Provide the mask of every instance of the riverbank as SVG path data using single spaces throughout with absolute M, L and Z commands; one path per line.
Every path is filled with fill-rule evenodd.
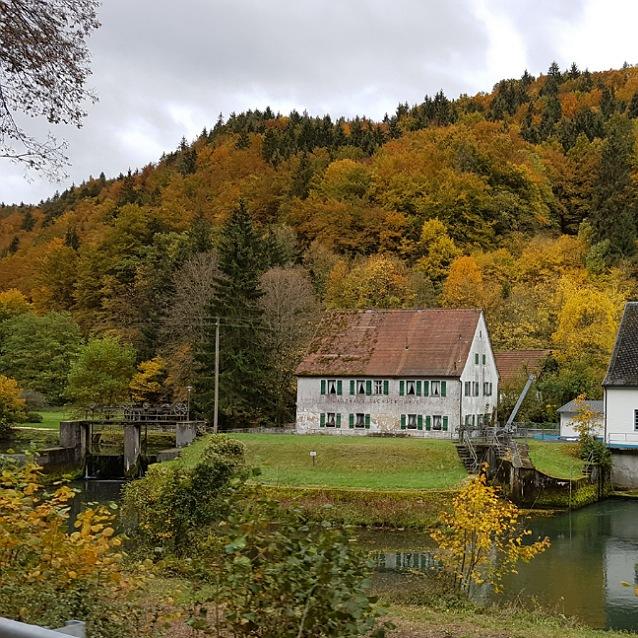
M 394 605 L 389 608 L 388 618 L 396 625 L 396 629 L 388 633 L 388 638 L 528 638 L 532 636 L 536 638 L 627 638 L 628 634 L 620 631 L 592 629 L 579 624 L 576 620 L 557 615 L 547 615 L 542 610 L 530 611 L 521 610 L 511 607 L 491 607 L 484 609 L 440 609 L 424 606 L 404 606 Z

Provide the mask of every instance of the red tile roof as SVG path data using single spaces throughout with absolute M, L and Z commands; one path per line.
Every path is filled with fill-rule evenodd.
M 551 350 L 539 349 L 537 350 L 525 350 L 496 352 L 494 356 L 499 374 L 501 383 L 506 384 L 526 378 L 528 374 L 538 374 L 545 359 L 550 355 Z
M 391 377 L 426 376 L 459 377 L 467 360 L 481 311 L 477 309 L 426 309 L 422 310 L 372 310 L 348 312 L 340 311 L 327 313 L 321 323 L 305 357 L 297 369 L 297 376 L 382 376 Z

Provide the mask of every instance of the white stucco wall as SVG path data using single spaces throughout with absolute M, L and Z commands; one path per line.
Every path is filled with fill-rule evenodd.
M 462 369 L 461 378 L 429 377 L 408 377 L 412 380 L 446 381 L 446 397 L 422 396 L 400 396 L 400 379 L 385 377 L 367 377 L 373 379 L 387 379 L 389 387 L 388 395 L 350 395 L 350 380 L 366 377 L 297 377 L 297 409 L 296 428 L 299 433 L 322 432 L 337 434 L 363 435 L 378 432 L 394 433 L 403 432 L 414 436 L 435 437 L 453 437 L 466 414 L 493 414 L 496 410 L 498 395 L 498 374 L 485 322 L 482 315 L 477 325 L 469 356 Z M 321 394 L 321 378 L 342 379 L 343 395 Z M 429 415 L 448 416 L 448 431 L 426 430 L 424 418 Z M 423 416 L 423 430 L 401 429 L 401 414 L 415 414 Z M 320 414 L 331 412 L 341 414 L 341 428 L 320 427 Z M 349 428 L 349 414 L 370 414 L 370 428 Z M 479 383 L 479 396 L 464 397 L 464 381 L 475 381 Z M 484 396 L 484 382 L 493 383 L 491 396 Z M 475 353 L 479 354 L 479 363 L 475 364 Z M 483 354 L 487 360 L 483 365 Z
M 634 411 L 638 409 L 638 388 L 626 387 L 607 387 L 605 393 L 605 428 L 607 441 L 611 443 L 615 442 L 620 443 L 632 443 L 638 445 L 638 430 L 635 429 L 634 422 Z
M 432 378 L 428 377 L 429 380 L 446 380 L 447 397 L 400 396 L 400 379 L 388 379 L 388 395 L 350 395 L 350 379 L 362 379 L 366 377 L 339 377 L 343 382 L 343 392 L 341 396 L 321 394 L 321 377 L 298 377 L 297 382 L 297 431 L 304 433 L 318 431 L 337 434 L 366 434 L 376 432 L 403 432 L 421 436 L 450 437 L 454 426 L 459 423 L 460 385 L 458 379 Z M 426 432 L 424 424 L 423 431 L 413 430 L 401 430 L 401 414 L 439 415 L 448 417 L 448 432 L 430 430 Z M 320 413 L 341 413 L 341 428 L 320 428 Z M 370 414 L 370 429 L 349 428 L 349 415 L 357 413 Z M 419 376 L 420 380 L 427 379 Z
M 569 413 L 561 412 L 559 416 L 560 423 L 559 432 L 560 437 L 567 438 L 578 438 L 579 434 L 575 429 L 575 419 L 577 415 L 576 413 Z M 604 418 L 602 414 L 598 417 L 592 419 L 592 423 L 596 425 L 594 432 L 594 436 L 603 436 L 604 428 Z
M 498 372 L 485 321 L 483 315 L 481 314 L 473 340 L 469 355 L 461 375 L 463 394 L 461 410 L 461 419 L 464 420 L 466 415 L 491 414 L 495 415 L 498 401 Z M 465 396 L 465 381 L 479 382 L 479 396 Z M 491 396 L 484 396 L 484 382 L 489 382 L 493 383 Z M 479 363 L 475 364 L 475 354 L 479 354 Z M 483 355 L 484 355 L 487 363 L 483 364 Z

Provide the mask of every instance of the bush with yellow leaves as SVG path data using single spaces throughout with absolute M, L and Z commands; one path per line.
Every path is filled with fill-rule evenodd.
M 171 619 L 170 601 L 145 602 L 143 594 L 152 577 L 147 564 L 125 564 L 121 538 L 114 530 L 114 512 L 106 507 L 88 508 L 78 514 L 74 522 L 70 525 L 70 504 L 76 492 L 67 485 L 59 484 L 48 491 L 43 486 L 38 466 L 30 463 L 24 466 L 6 465 L 0 469 L 0 615 L 24 622 L 48 626 L 58 626 L 71 618 L 86 620 L 91 638 L 130 636 L 161 636 L 164 621 Z
M 500 590 L 503 576 L 508 573 L 515 573 L 518 562 L 527 562 L 549 547 L 550 542 L 548 538 L 529 543 L 525 542 L 532 532 L 522 527 L 520 510 L 512 503 L 500 497 L 496 488 L 488 485 L 486 477 L 483 473 L 468 480 L 454 499 L 452 510 L 441 515 L 440 524 L 430 535 L 438 546 L 437 555 L 444 569 L 444 573 L 452 580 L 454 590 L 468 594 L 472 585 L 491 584 L 496 591 Z

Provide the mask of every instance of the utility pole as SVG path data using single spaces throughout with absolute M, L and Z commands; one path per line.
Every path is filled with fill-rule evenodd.
M 213 428 L 213 432 L 217 434 L 218 428 L 218 408 L 219 386 L 219 355 L 220 333 L 220 317 L 217 315 L 215 326 L 215 365 L 214 388 L 214 405 Z

